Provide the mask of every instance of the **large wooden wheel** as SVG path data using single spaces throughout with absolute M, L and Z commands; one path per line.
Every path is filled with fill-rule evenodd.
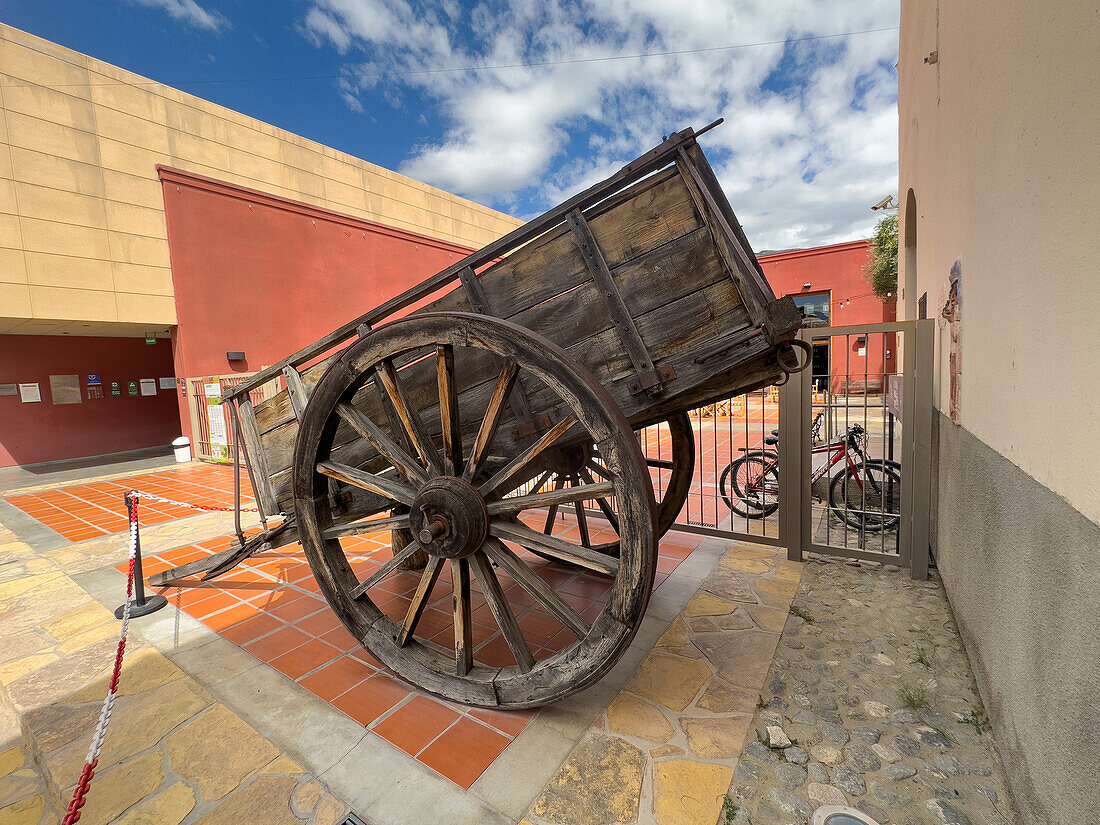
M 476 706 L 522 708 L 548 703 L 593 684 L 613 666 L 634 636 L 650 597 L 656 566 L 655 506 L 649 474 L 636 439 L 613 399 L 582 365 L 551 341 L 513 323 L 460 312 L 414 315 L 375 330 L 344 352 L 317 384 L 300 424 L 294 459 L 295 506 L 302 545 L 324 595 L 350 632 L 376 657 L 397 674 L 430 693 Z M 538 527 L 546 508 L 599 497 L 616 500 L 619 554 L 613 557 L 562 537 L 545 535 Z M 538 572 L 544 564 L 532 551 L 585 568 L 611 585 L 605 605 L 583 616 Z M 605 477 L 576 487 L 530 493 L 520 487 L 542 487 L 547 449 L 594 444 Z M 388 501 L 388 509 L 409 511 L 381 519 L 334 523 L 328 479 L 352 485 Z M 519 595 L 561 624 L 573 639 L 558 651 L 535 656 L 510 602 Z M 414 541 L 384 561 L 365 568 L 343 545 L 351 537 L 385 528 L 410 531 Z M 471 624 L 490 613 L 516 664 L 492 667 L 480 661 Z M 443 603 L 439 588 L 448 590 L 453 645 L 444 646 L 419 627 L 427 606 Z M 397 567 L 420 549 L 429 557 L 414 589 L 395 612 L 391 576 L 413 576 Z M 529 422 L 506 422 L 509 397 L 519 378 L 537 413 Z M 375 448 L 374 462 L 342 463 L 341 455 L 363 455 L 363 450 L 337 446 L 349 426 Z M 373 390 L 389 400 L 395 421 L 368 415 Z
M 668 476 L 661 479 L 660 490 L 654 477 L 656 504 L 656 530 L 659 539 L 671 528 L 683 507 L 688 495 L 694 471 L 695 447 L 689 415 L 682 412 L 671 415 L 663 424 L 668 428 L 670 457 L 646 455 L 644 460 L 652 475 L 668 471 Z M 593 445 L 572 445 L 568 447 L 547 450 L 545 462 L 550 474 L 540 480 L 540 490 L 556 490 L 590 485 L 604 479 L 604 470 L 597 447 Z M 582 545 L 616 556 L 619 551 L 617 538 L 599 539 L 597 531 L 603 524 L 591 524 L 588 515 L 594 504 L 614 533 L 619 529 L 615 502 L 605 497 L 596 497 L 585 503 L 578 501 L 563 507 L 555 505 L 548 509 L 543 529 L 544 534 L 551 535 L 562 526 L 556 517 L 563 511 L 575 517 L 563 525 L 571 529 L 575 523 Z M 641 440 L 640 430 L 634 435 Z

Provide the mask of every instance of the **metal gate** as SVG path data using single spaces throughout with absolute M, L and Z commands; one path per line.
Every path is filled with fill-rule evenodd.
M 800 336 L 814 352 L 811 366 L 782 385 L 729 399 L 690 413 L 696 448 L 696 467 L 690 493 L 674 529 L 788 547 L 789 558 L 800 561 L 807 552 L 908 566 L 916 579 L 927 576 L 929 510 L 933 320 L 804 329 Z M 642 431 L 640 438 L 646 458 L 668 460 L 667 428 L 663 425 Z M 655 488 L 660 496 L 670 470 L 653 468 Z
M 256 373 L 239 373 L 235 374 L 187 379 L 186 382 L 191 423 L 193 454 L 201 460 L 217 463 L 231 463 L 235 452 L 234 431 L 227 407 L 207 402 L 209 398 L 219 398 L 226 390 L 240 383 Z M 252 390 L 249 395 L 254 404 L 275 395 L 281 389 L 277 381 L 271 381 Z M 211 385 L 210 393 L 205 392 L 207 385 Z

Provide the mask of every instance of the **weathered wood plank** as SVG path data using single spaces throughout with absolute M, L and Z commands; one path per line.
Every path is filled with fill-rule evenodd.
M 455 643 L 455 658 L 457 675 L 466 676 L 473 667 L 473 654 L 470 569 L 468 561 L 463 558 L 451 559 L 451 571 L 453 591 L 453 623 Z
M 477 551 L 470 558 L 480 584 L 483 595 L 521 672 L 527 673 L 534 667 L 535 661 L 527 642 L 488 559 L 484 553 Z
M 614 494 L 614 485 L 609 482 L 601 482 L 588 485 L 582 485 L 562 489 L 506 498 L 487 504 L 489 515 L 515 514 L 527 509 L 532 509 L 583 501 Z
M 227 399 L 242 394 L 266 382 L 288 364 L 298 366 L 345 342 L 361 325 L 373 325 L 429 296 L 453 281 L 465 266 L 476 269 L 526 244 L 560 223 L 566 214 L 576 208 L 588 209 L 667 165 L 670 159 L 680 147 L 694 143 L 694 131 L 689 128 L 666 138 L 662 143 L 625 166 L 609 178 L 579 193 L 533 221 L 516 229 L 407 291 L 393 298 L 271 367 L 261 371 L 228 393 Z
M 529 549 L 536 549 L 541 552 L 576 565 L 612 576 L 616 575 L 619 564 L 618 559 L 531 529 L 521 524 L 494 520 L 490 527 L 490 535 L 517 543 Z
M 653 301 L 672 298 L 706 285 L 710 278 L 725 275 L 719 270 L 709 271 L 720 264 L 710 249 L 712 261 L 705 265 L 702 260 L 712 245 L 706 228 L 697 215 L 686 187 L 672 166 L 671 172 L 610 212 L 587 219 L 632 314 L 652 309 Z M 567 226 L 561 228 L 491 267 L 477 277 L 478 301 L 491 308 L 493 316 L 524 322 L 516 317 L 520 313 L 551 316 L 576 312 L 574 307 L 541 306 L 591 278 Z M 284 393 L 257 406 L 258 423 L 262 434 L 293 418 L 293 411 Z M 475 311 L 465 289 L 456 289 L 419 311 Z M 310 392 L 331 361 L 331 357 L 301 372 L 303 383 Z M 611 319 L 598 302 L 594 305 L 602 322 L 610 327 Z
M 582 638 L 588 633 L 590 626 L 582 616 L 566 602 L 540 577 L 533 571 L 500 540 L 490 537 L 482 548 L 488 557 L 506 572 L 527 592 L 540 603 L 578 638 Z
M 252 402 L 246 396 L 239 405 L 240 430 L 250 470 L 250 480 L 265 514 L 272 515 L 280 511 L 271 480 L 271 474 L 257 425 Z

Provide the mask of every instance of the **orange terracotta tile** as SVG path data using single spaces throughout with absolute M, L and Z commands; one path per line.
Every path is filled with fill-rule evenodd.
M 223 637 L 236 644 L 242 646 L 271 632 L 286 627 L 282 622 L 265 614 L 261 613 L 224 628 L 219 631 Z
M 312 639 L 282 655 L 269 660 L 269 664 L 292 679 L 297 679 L 331 661 L 342 653 L 338 649 L 317 639 Z
M 356 640 L 342 625 L 322 635 L 320 638 L 324 641 L 335 646 L 344 651 L 354 651 L 360 647 L 359 641 Z
M 418 759 L 464 789 L 468 789 L 477 778 L 511 742 L 509 738 L 468 718 L 462 718 L 420 753 Z
M 241 602 L 233 594 L 220 590 L 216 593 L 208 596 L 204 599 L 191 605 L 187 612 L 200 618 L 204 618 L 206 616 L 228 607 L 237 605 Z
M 535 716 L 538 710 L 500 711 L 477 708 L 469 711 L 470 715 L 490 725 L 497 730 L 508 735 L 513 738 L 520 734 Z
M 457 719 L 459 714 L 440 703 L 422 696 L 416 696 L 376 725 L 372 731 L 414 757 L 418 753 Z
M 321 610 L 305 618 L 295 621 L 294 625 L 301 630 L 316 637 L 321 637 L 333 630 L 344 627 L 340 621 L 331 610 Z
M 337 698 L 332 705 L 365 726 L 368 725 L 407 696 L 409 691 L 387 676 L 380 673 L 367 679 Z
M 319 670 L 301 679 L 299 683 L 320 698 L 329 702 L 375 674 L 376 670 L 355 658 L 345 655 L 326 665 Z
M 269 635 L 245 645 L 244 649 L 259 659 L 266 662 L 288 652 L 310 640 L 309 636 L 294 628 L 287 626 Z
M 203 623 L 214 630 L 219 632 L 249 618 L 256 616 L 257 612 L 254 606 L 242 602 L 221 611 L 207 616 L 202 619 Z

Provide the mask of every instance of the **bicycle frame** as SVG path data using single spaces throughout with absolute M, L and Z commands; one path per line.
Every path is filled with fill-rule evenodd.
M 853 458 L 853 452 L 860 461 L 866 460 L 857 436 L 849 431 L 834 441 L 811 448 L 811 454 L 829 453 L 829 459 L 811 474 L 811 485 L 827 474 L 834 466 L 844 459 L 858 486 L 863 491 L 863 480 L 858 470 L 858 465 Z M 771 489 L 765 481 L 769 472 L 774 470 L 778 473 L 779 459 L 778 451 L 771 455 L 761 450 L 756 454 L 768 455 L 768 461 L 761 470 L 757 478 L 753 479 L 745 492 L 767 493 L 778 495 L 778 487 Z M 751 451 L 744 455 L 753 455 Z

